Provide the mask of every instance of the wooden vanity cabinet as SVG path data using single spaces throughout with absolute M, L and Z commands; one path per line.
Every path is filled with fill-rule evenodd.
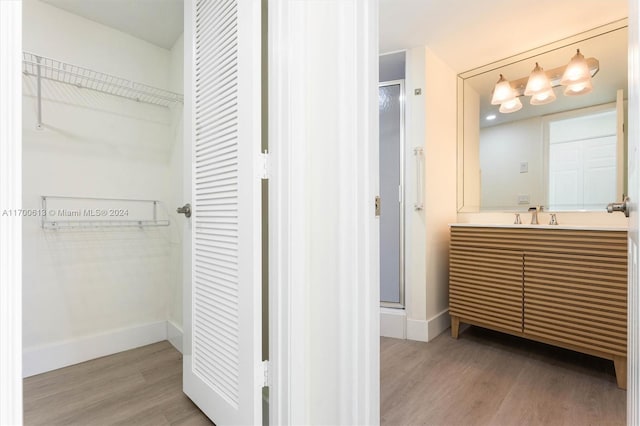
M 458 337 L 460 323 L 468 323 L 601 357 L 614 361 L 618 386 L 626 389 L 627 318 L 627 231 L 508 227 L 488 227 L 453 225 L 451 229 L 449 294 L 453 337 Z

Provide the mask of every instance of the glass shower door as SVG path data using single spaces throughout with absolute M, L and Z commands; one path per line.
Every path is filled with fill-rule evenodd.
M 404 142 L 404 80 L 398 80 L 379 83 L 379 162 L 381 207 L 380 208 L 380 290 L 381 306 L 404 308 L 404 234 L 403 205 L 404 164 L 403 160 Z

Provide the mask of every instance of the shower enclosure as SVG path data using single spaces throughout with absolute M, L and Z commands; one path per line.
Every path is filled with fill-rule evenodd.
M 379 84 L 379 162 L 380 184 L 380 294 L 381 306 L 399 308 L 404 308 L 404 189 L 404 80 L 385 81 Z

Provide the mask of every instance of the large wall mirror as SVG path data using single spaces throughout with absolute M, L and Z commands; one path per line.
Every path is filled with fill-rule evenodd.
M 521 211 L 533 206 L 542 206 L 549 211 L 605 211 L 607 203 L 620 200 L 626 189 L 626 143 L 624 133 L 627 91 L 627 20 L 612 23 L 506 59 L 458 75 L 458 210 L 462 212 L 495 211 Z M 589 64 L 592 76 L 590 93 L 570 96 L 565 94 L 566 86 L 559 84 L 564 70 L 576 53 L 578 48 Z M 529 76 L 537 63 L 542 67 L 552 83 L 555 100 L 548 103 L 531 101 L 532 97 L 523 94 Z M 500 112 L 501 104 L 492 105 L 492 94 L 500 75 L 509 82 L 522 108 L 514 112 Z

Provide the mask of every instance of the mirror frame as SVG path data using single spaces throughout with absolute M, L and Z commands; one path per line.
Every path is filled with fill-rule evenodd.
M 469 199 L 473 194 L 469 190 L 471 185 L 465 184 L 465 180 L 471 179 L 470 173 L 465 173 L 465 145 L 464 141 L 465 129 L 464 87 L 466 79 L 488 72 L 495 72 L 504 67 L 525 60 L 530 60 L 540 55 L 614 31 L 628 27 L 628 17 L 574 35 L 569 37 L 522 52 L 491 63 L 468 70 L 457 75 L 457 160 L 457 203 L 456 208 L 459 213 L 498 212 L 511 212 L 511 210 L 480 210 L 480 194 L 474 195 L 478 197 L 477 206 L 469 205 Z

